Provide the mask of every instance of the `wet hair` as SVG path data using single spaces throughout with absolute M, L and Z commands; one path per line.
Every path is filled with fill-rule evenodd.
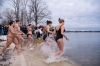
M 65 22 L 64 21 L 64 19 L 59 19 L 61 18 L 58 19 L 59 23 Z
M 8 24 L 11 26 L 14 22 L 15 21 L 12 21 Z
M 33 25 L 31 24 L 27 25 L 29 26 Z
M 16 23 L 21 22 L 18 20 L 16 20 Z
M 52 24 L 52 22 L 47 20 L 47 25 L 50 24 Z

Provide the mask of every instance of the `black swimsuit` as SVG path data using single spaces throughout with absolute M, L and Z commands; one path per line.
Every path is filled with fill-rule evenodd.
M 28 32 L 33 30 L 31 29 L 27 28 Z M 27 32 L 27 38 L 29 35 L 32 36 L 32 34 L 28 34 Z
M 46 30 L 46 34 L 43 36 L 43 40 L 45 40 L 47 36 L 48 38 L 49 35 L 47 31 Z
M 60 30 L 56 30 L 56 34 L 57 34 L 55 38 L 56 42 L 58 41 L 56 40 L 63 38 L 63 35 L 61 33 L 61 28 L 62 24 L 59 29 Z
M 32 34 L 28 34 L 27 33 L 27 37 L 30 35 L 32 36 Z

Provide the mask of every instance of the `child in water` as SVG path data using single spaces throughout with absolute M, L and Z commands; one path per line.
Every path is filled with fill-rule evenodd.
M 37 45 L 36 43 L 37 46 L 41 44 L 42 44 L 42 26 L 39 26 L 37 32 L 36 31 L 37 37 Z
M 37 30 L 35 32 L 36 37 L 37 35 L 36 40 L 37 38 L 37 44 L 33 46 L 34 47 L 29 49 L 31 50 L 37 46 L 41 45 L 42 43 L 42 26 L 39 26 Z

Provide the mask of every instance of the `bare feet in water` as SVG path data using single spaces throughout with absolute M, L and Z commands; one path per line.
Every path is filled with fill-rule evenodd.
M 54 58 L 55 56 L 56 55 L 51 55 L 50 58 Z
M 24 51 L 26 49 L 22 48 L 21 47 L 20 51 Z
M 17 53 L 20 53 L 22 51 L 18 50 Z

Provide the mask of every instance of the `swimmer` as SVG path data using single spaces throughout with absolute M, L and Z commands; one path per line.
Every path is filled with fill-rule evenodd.
M 64 33 L 64 29 L 65 31 L 64 26 L 64 20 L 59 18 L 58 22 L 59 20 L 59 23 L 56 27 L 54 33 L 55 35 L 56 33 L 56 35 L 55 39 L 59 48 L 59 49 L 52 57 L 56 56 L 62 53 L 64 48 L 63 35 L 67 41 L 68 40 L 69 40 Z

